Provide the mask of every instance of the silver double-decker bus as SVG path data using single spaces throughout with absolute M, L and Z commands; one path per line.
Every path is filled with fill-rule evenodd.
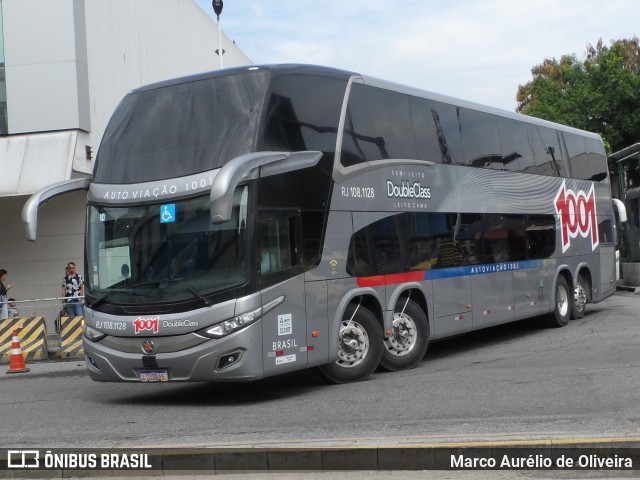
M 38 204 L 69 191 L 87 190 L 84 341 L 87 368 L 92 380 L 140 382 L 183 381 L 249 381 L 315 366 L 335 383 L 365 379 L 378 368 L 393 371 L 411 368 L 423 359 L 430 341 L 535 316 L 556 328 L 583 316 L 586 304 L 603 300 L 615 292 L 615 229 L 605 149 L 599 135 L 337 69 L 300 65 L 276 65 L 230 69 L 176 79 L 139 88 L 127 94 L 113 114 L 100 145 L 92 179 L 73 179 L 41 190 L 31 197 L 23 211 L 28 237 L 35 240 Z

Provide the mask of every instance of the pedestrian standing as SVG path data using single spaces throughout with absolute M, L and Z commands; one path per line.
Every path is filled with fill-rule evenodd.
M 84 284 L 82 276 L 76 272 L 76 266 L 74 262 L 69 262 L 66 269 L 66 274 L 63 278 L 62 287 L 62 296 L 67 298 L 66 303 L 68 313 L 70 317 L 83 316 L 84 290 Z
M 17 307 L 16 300 L 15 298 L 9 298 L 8 301 L 8 318 L 19 319 L 20 315 L 19 311 Z
M 0 269 L 0 320 L 8 319 L 8 303 L 7 298 L 8 290 L 14 285 L 6 283 L 8 277 L 8 273 L 6 269 Z

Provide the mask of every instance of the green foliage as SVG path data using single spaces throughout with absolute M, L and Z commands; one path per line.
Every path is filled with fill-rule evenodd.
M 543 63 L 532 68 L 532 80 L 518 87 L 517 100 L 517 111 L 522 113 L 598 133 L 602 136 L 609 153 L 616 151 L 640 141 L 640 40 L 636 37 L 629 39 L 612 41 L 609 48 L 600 39 L 595 46 L 588 45 L 585 59 L 581 62 L 575 54 L 563 56 L 560 60 L 546 59 Z M 640 174 L 637 165 L 628 172 L 631 187 L 640 185 Z

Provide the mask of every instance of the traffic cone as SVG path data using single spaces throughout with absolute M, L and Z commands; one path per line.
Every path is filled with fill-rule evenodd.
M 17 373 L 23 373 L 31 371 L 26 366 L 22 352 L 20 342 L 20 338 L 18 335 L 18 330 L 13 330 L 12 346 L 10 362 L 10 366 L 9 370 L 7 370 L 6 374 Z

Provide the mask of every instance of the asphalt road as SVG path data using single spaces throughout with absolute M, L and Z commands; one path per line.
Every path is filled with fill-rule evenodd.
M 0 416 L 3 424 L 0 447 L 78 448 L 208 446 L 307 446 L 427 443 L 462 441 L 640 436 L 640 297 L 630 294 L 618 294 L 598 305 L 589 305 L 585 317 L 561 329 L 541 328 L 535 320 L 499 327 L 432 344 L 421 364 L 413 370 L 394 373 L 377 373 L 365 382 L 343 385 L 329 385 L 311 370 L 249 384 L 103 384 L 91 382 L 81 368 L 49 368 L 50 374 L 4 376 L 0 380 Z

